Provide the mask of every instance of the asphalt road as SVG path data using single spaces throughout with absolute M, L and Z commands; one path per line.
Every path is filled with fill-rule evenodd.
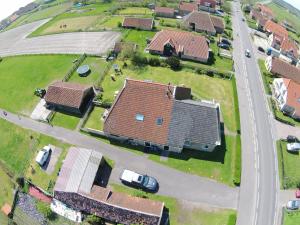
M 257 62 L 251 42 L 247 23 L 242 21 L 243 17 L 239 1 L 233 1 L 233 13 L 234 47 L 234 56 L 241 116 L 242 147 L 243 151 L 242 156 L 242 181 L 239 199 L 237 225 L 273 225 L 277 224 L 277 217 L 276 213 L 279 187 L 277 165 L 277 159 L 274 136 L 272 131 L 274 130 L 272 116 L 268 106 L 259 69 Z M 247 58 L 244 53 L 247 48 L 251 53 L 251 58 Z
M 112 171 L 110 182 L 120 182 L 119 177 L 122 170 L 126 168 L 153 176 L 159 181 L 159 189 L 158 194 L 168 196 L 182 200 L 207 206 L 235 209 L 237 208 L 238 188 L 234 188 L 207 178 L 202 177 L 185 173 L 165 166 L 148 159 L 144 155 L 139 155 L 112 145 L 103 142 L 93 137 L 88 136 L 76 131 L 69 130 L 59 127 L 53 127 L 47 124 L 38 122 L 28 118 L 12 114 L 13 113 L 8 112 L 6 117 L 3 113 L 0 108 L 0 118 L 4 119 L 24 128 L 33 130 L 40 133 L 50 136 L 76 146 L 97 150 L 101 152 L 104 155 L 115 161 L 115 166 Z
M 85 53 L 99 55 L 104 53 L 114 46 L 115 42 L 120 38 L 120 33 L 107 31 L 108 32 L 83 32 L 67 33 L 43 36 L 31 38 L 26 38 L 29 34 L 43 24 L 49 20 L 42 20 L 15 28 L 15 29 L 0 33 L 0 56 L 4 57 L 5 56 L 19 55 L 32 54 L 80 54 Z

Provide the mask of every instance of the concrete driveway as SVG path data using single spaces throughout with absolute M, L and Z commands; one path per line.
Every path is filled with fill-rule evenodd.
M 40 21 L 21 26 L 17 28 L 1 33 L 0 34 L 0 56 L 4 57 L 5 56 L 19 55 L 30 54 L 80 54 L 84 53 L 93 54 L 99 55 L 104 53 L 114 46 L 115 42 L 120 38 L 120 33 L 116 32 L 79 32 L 59 34 L 42 36 L 33 38 L 26 38 L 29 34 L 49 20 Z

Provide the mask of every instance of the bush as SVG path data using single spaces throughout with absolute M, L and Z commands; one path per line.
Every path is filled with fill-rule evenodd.
M 166 64 L 168 64 L 171 68 L 173 70 L 179 70 L 181 67 L 180 61 L 177 57 L 173 56 L 170 57 L 165 60 Z
M 122 23 L 119 21 L 117 26 L 120 28 L 121 26 L 122 28 Z
M 0 56 L 0 62 L 4 61 L 3 60 L 2 56 L 1 58 Z
M 102 218 L 98 217 L 95 215 L 88 215 L 86 218 L 86 220 L 89 224 L 96 225 L 104 224 L 104 220 Z
M 231 214 L 228 219 L 227 225 L 235 225 L 236 223 L 236 214 Z
M 29 191 L 29 183 L 25 181 L 24 184 L 23 189 L 22 187 L 22 191 L 25 193 L 28 193 Z
M 233 183 L 237 186 L 239 186 L 241 181 L 241 140 L 239 135 L 238 134 L 236 141 L 236 151 L 234 163 L 234 172 Z
M 131 57 L 132 63 L 134 66 L 142 66 L 147 64 L 148 62 L 147 58 L 146 57 L 141 55 L 142 54 L 137 53 L 135 54 L 133 54 L 132 59 Z
M 149 58 L 148 63 L 150 66 L 160 66 L 160 60 L 157 58 L 151 58 L 153 57 Z
M 44 216 L 50 220 L 53 220 L 55 216 L 55 215 L 52 211 L 49 204 L 43 203 L 45 202 L 38 201 L 36 205 L 38 211 L 44 215 Z

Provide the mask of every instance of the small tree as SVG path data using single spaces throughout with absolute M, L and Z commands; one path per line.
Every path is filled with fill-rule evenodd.
M 148 61 L 149 65 L 154 66 L 160 66 L 160 60 L 157 58 L 151 57 L 151 59 L 150 57 Z
M 52 211 L 49 204 L 43 203 L 45 202 L 38 201 L 36 205 L 38 211 L 44 215 L 44 216 L 50 220 L 52 220 L 55 218 L 55 214 Z
M 181 67 L 180 61 L 177 57 L 173 56 L 170 57 L 166 59 L 166 64 L 168 64 L 171 68 L 173 70 L 179 70 Z

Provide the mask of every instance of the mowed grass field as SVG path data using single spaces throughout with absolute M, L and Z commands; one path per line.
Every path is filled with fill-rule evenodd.
M 90 27 L 95 26 L 95 23 L 99 22 L 107 13 L 106 13 L 113 5 L 113 1 L 109 3 L 98 3 L 92 4 L 79 8 L 73 7 L 69 10 L 57 16 L 52 19 L 47 23 L 40 27 L 36 30 L 30 35 L 32 37 L 47 34 L 55 30 L 55 31 L 59 33 L 68 31 L 67 32 L 74 31 L 73 29 L 68 30 L 68 24 L 70 28 L 74 27 L 78 22 L 82 26 L 75 31 L 81 30 L 86 30 Z M 57 31 L 61 24 L 66 24 L 67 28 L 63 31 L 62 29 Z
M 147 15 L 151 16 L 153 14 L 152 10 L 148 9 L 150 8 L 136 7 L 129 7 L 118 11 L 117 14 L 124 15 Z
M 96 21 L 103 17 L 100 16 L 84 16 L 86 17 L 67 18 L 59 20 L 54 23 L 50 26 L 45 29 L 38 34 L 42 35 L 58 33 L 62 33 L 80 31 L 85 31 L 94 24 L 96 23 Z
M 224 225 L 226 224 L 231 225 L 235 225 L 236 212 L 233 210 L 226 210 L 214 208 L 209 208 L 203 209 L 196 206 L 184 204 L 173 198 L 147 193 L 130 188 L 115 184 L 111 184 L 114 191 L 121 192 L 128 194 L 132 196 L 144 196 L 149 199 L 164 202 L 166 207 L 169 211 L 169 217 L 171 225 Z M 228 221 L 234 222 L 232 223 Z
M 0 65 L 0 108 L 2 108 L 15 113 L 19 113 L 27 115 L 30 115 L 35 106 L 40 101 L 38 97 L 34 96 L 34 92 L 36 88 L 45 88 L 55 80 L 61 80 L 67 72 L 72 66 L 74 58 L 75 59 L 79 57 L 75 55 L 34 55 L 32 56 L 20 56 L 4 58 Z
M 95 107 L 89 116 L 89 117 L 85 125 L 85 128 L 89 128 L 102 131 L 103 129 L 103 125 L 104 121 L 101 118 L 103 114 L 105 111 L 105 109 L 100 107 Z
M 37 11 L 32 13 L 26 14 L 18 18 L 16 21 L 6 28 L 6 30 L 12 29 L 25 24 L 40 20 L 48 18 L 54 17 L 64 12 L 72 6 L 72 3 L 70 2 L 66 2 L 58 5 L 48 7 Z

